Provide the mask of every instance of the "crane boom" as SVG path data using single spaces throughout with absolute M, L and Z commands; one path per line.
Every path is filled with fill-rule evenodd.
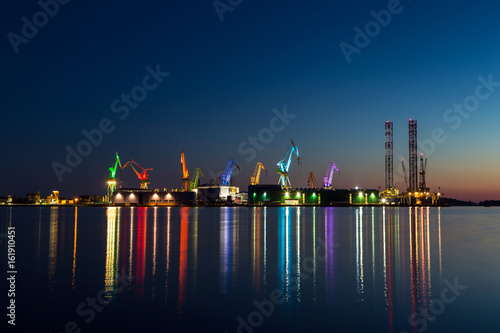
M 183 175 L 182 182 L 182 187 L 181 191 L 185 192 L 190 190 L 190 183 L 189 173 L 186 165 L 184 153 L 183 148 L 181 151 L 181 166 Z
M 111 197 L 114 192 L 116 188 L 116 173 L 118 165 L 119 165 L 121 170 L 123 168 L 122 167 L 117 151 L 114 165 L 112 166 L 108 169 L 110 174 L 107 180 L 107 195 L 108 199 Z
M 312 171 L 309 174 L 308 182 L 307 183 L 308 185 L 312 185 L 313 190 L 314 189 L 318 188 L 318 185 L 314 175 Z
M 340 173 L 339 169 L 333 161 L 332 162 L 331 160 L 330 165 L 324 178 L 324 187 L 328 189 L 331 189 L 332 185 L 334 170 L 335 170 L 339 173 Z
M 236 161 L 232 159 L 230 159 L 226 167 L 224 172 L 221 177 L 221 181 L 222 185 L 230 185 L 231 175 L 233 171 L 234 166 L 236 166 L 240 171 L 240 168 Z
M 198 185 L 199 178 L 200 174 L 204 179 L 204 176 L 200 168 L 196 168 L 194 173 L 195 173 L 194 181 L 190 182 L 190 190 L 192 190 L 197 189 Z
M 261 162 L 257 162 L 253 175 L 251 178 L 251 185 L 257 185 L 259 184 L 261 171 L 263 169 L 266 173 L 267 176 L 267 171 L 264 166 Z
M 402 159 L 401 159 L 403 170 L 405 181 L 406 190 L 409 191 L 408 180 L 408 176 L 406 172 L 406 169 L 404 164 L 404 160 Z
M 147 171 L 154 170 L 151 168 L 146 169 L 142 167 L 132 159 L 132 160 L 128 162 L 124 165 L 122 169 L 126 169 L 125 168 L 130 165 L 138 177 L 141 181 L 141 189 L 147 189 L 150 181 L 147 175 Z M 139 172 L 134 168 L 133 164 L 134 164 L 143 171 Z
M 277 163 L 278 168 L 277 172 L 280 176 L 278 183 L 282 188 L 286 188 L 291 187 L 291 184 L 288 176 L 288 172 L 291 161 L 292 156 L 294 152 L 296 153 L 298 164 L 300 164 L 300 160 L 298 148 L 291 139 L 291 144 L 288 149 L 283 159 Z
M 119 165 L 121 169 L 122 167 L 117 151 L 114 165 L 109 168 L 110 173 L 110 177 L 108 178 L 115 178 L 117 169 L 118 164 Z

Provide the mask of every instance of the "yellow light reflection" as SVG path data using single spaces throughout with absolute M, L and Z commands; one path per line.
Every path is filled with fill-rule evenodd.
M 50 216 L 50 226 L 49 249 L 49 256 L 48 273 L 50 297 L 50 301 L 54 300 L 53 299 L 55 285 L 55 281 L 54 277 L 56 272 L 57 258 L 58 236 L 58 216 L 59 210 L 58 212 L 58 207 L 51 207 Z
M 105 298 L 110 299 L 116 287 L 117 283 L 117 256 L 116 258 L 117 250 L 117 207 L 108 207 L 106 212 L 107 218 L 106 256 L 105 273 Z
M 77 231 L 78 213 L 78 209 L 75 205 L 75 209 L 74 214 L 75 215 L 74 222 L 74 239 L 73 254 L 73 258 L 72 277 L 72 289 L 75 289 L 76 285 L 75 282 L 76 264 L 76 260 L 77 240 Z

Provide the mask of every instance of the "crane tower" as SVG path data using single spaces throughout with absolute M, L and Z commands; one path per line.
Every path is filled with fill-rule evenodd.
M 417 176 L 418 172 L 417 171 L 417 155 L 418 157 L 417 148 L 417 121 L 410 119 L 409 122 L 409 191 L 414 193 L 417 189 L 417 180 L 418 182 Z
M 387 191 L 393 188 L 393 122 L 386 121 L 385 126 L 385 185 Z

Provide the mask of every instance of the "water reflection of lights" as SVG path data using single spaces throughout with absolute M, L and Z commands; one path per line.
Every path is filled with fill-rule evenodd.
M 189 208 L 184 207 L 180 209 L 181 225 L 180 237 L 179 266 L 179 286 L 178 305 L 177 309 L 179 314 L 183 314 L 184 303 L 186 302 L 187 290 L 187 282 L 188 254 L 188 243 L 189 221 Z
M 224 207 L 221 211 L 220 240 L 220 291 L 225 294 L 231 293 L 231 284 L 235 270 L 238 256 L 238 246 L 237 242 L 238 234 L 238 225 L 233 223 L 233 217 L 230 215 L 234 212 L 234 208 Z
M 111 298 L 114 291 L 117 285 L 117 278 L 118 262 L 117 255 L 119 243 L 118 244 L 119 236 L 119 229 L 118 225 L 119 223 L 118 208 L 114 207 L 108 207 L 106 212 L 107 216 L 106 258 L 105 273 L 105 286 L 106 298 Z
M 360 209 L 356 209 L 355 216 L 356 214 L 356 256 L 357 278 L 357 292 L 361 297 L 364 293 L 364 274 L 363 243 L 363 207 L 358 208 Z M 363 300 L 362 296 L 360 300 Z
M 252 216 L 252 238 L 251 242 L 252 250 L 252 285 L 258 297 L 263 297 L 262 278 L 263 274 L 262 270 L 263 262 L 263 258 L 262 251 L 263 253 L 262 240 L 262 214 L 260 214 L 261 208 L 253 207 Z
M 167 207 L 167 220 L 166 241 L 166 268 L 165 289 L 165 301 L 167 301 L 168 297 L 168 290 L 169 292 L 168 285 L 168 280 L 170 268 L 170 254 L 171 224 L 171 207 Z
M 135 280 L 136 296 L 140 299 L 142 299 L 144 295 L 144 288 L 145 266 L 146 245 L 147 225 L 147 216 L 148 208 L 144 207 L 139 207 L 137 217 L 138 215 L 137 236 L 137 242 L 136 269 Z
M 154 216 L 153 221 L 154 225 L 153 228 L 153 256 L 152 275 L 153 281 L 151 294 L 152 296 L 152 300 L 154 300 L 155 296 L 155 280 L 156 268 L 157 248 L 157 218 L 158 208 L 154 207 Z
M 49 254 L 48 275 L 49 283 L 50 299 L 51 302 L 53 298 L 55 285 L 55 281 L 54 277 L 56 272 L 57 258 L 58 236 L 58 216 L 59 210 L 58 212 L 58 207 L 51 207 L 50 214 L 50 226 L 49 249 Z
M 75 206 L 74 215 L 75 216 L 74 221 L 74 235 L 73 254 L 73 258 L 72 277 L 72 289 L 75 289 L 76 285 L 75 282 L 76 264 L 76 260 L 77 240 L 77 235 L 78 207 Z

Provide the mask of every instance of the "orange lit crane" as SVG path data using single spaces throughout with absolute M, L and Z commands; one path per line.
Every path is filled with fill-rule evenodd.
M 314 189 L 318 188 L 318 185 L 314 175 L 312 171 L 311 173 L 310 171 L 308 180 L 307 184 L 310 185 L 312 185 L 313 190 Z
M 182 187 L 181 191 L 186 192 L 190 190 L 190 186 L 191 182 L 190 183 L 189 173 L 186 165 L 184 153 L 183 148 L 181 151 L 181 165 L 183 177 L 182 180 Z
M 129 165 L 130 165 L 140 180 L 141 182 L 140 188 L 143 189 L 148 189 L 148 185 L 150 181 L 147 176 L 147 171 L 154 170 L 151 168 L 145 169 L 143 168 L 139 165 L 132 159 L 132 160 L 128 162 L 124 165 L 122 169 L 124 169 Z M 133 164 L 134 164 L 143 171 L 140 173 L 134 168 Z
M 261 171 L 263 169 L 266 173 L 267 176 L 267 171 L 264 166 L 261 162 L 257 162 L 253 175 L 251 178 L 251 185 L 257 185 L 259 184 Z

